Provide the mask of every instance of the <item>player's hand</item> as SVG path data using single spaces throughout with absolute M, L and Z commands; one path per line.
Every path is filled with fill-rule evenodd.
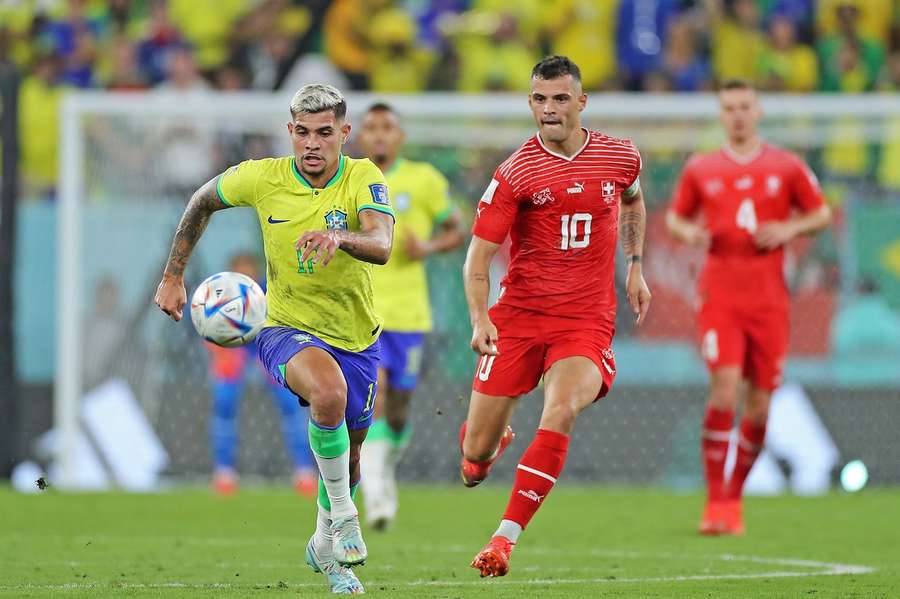
M 684 241 L 689 245 L 704 248 L 710 247 L 711 239 L 711 234 L 707 229 L 699 225 L 693 224 L 685 230 L 685 234 Z
M 183 308 L 186 303 L 186 292 L 182 276 L 177 276 L 168 274 L 164 274 L 162 279 L 158 287 L 154 300 L 157 306 L 166 314 L 176 321 L 180 321 L 183 316 Z
M 498 333 L 496 328 L 487 316 L 485 316 L 476 320 L 473 324 L 473 334 L 471 343 L 471 347 L 478 355 L 489 355 L 494 356 L 499 354 L 496 344 L 498 337 Z
M 313 259 L 315 263 L 320 264 L 324 267 L 332 260 L 341 243 L 340 235 L 338 230 L 329 229 L 324 231 L 320 230 L 314 231 L 307 231 L 301 236 L 295 244 L 295 249 L 299 251 L 303 250 L 300 260 L 301 264 L 305 262 L 316 253 Z
M 410 230 L 406 230 L 404 233 L 404 252 L 409 259 L 417 261 L 422 260 L 431 253 L 429 243 L 422 240 Z
M 626 293 L 628 301 L 636 317 L 636 325 L 642 324 L 650 307 L 651 295 L 648 287 L 643 277 L 639 264 L 635 264 L 629 270 L 626 281 Z
M 761 224 L 754 236 L 754 242 L 758 249 L 771 250 L 781 246 L 788 242 L 796 235 L 793 226 L 790 222 L 780 221 L 773 221 Z

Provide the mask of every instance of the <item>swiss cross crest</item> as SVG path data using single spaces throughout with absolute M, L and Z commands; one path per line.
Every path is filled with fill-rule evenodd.
M 612 181 L 603 181 L 601 185 L 602 196 L 606 203 L 610 204 L 614 201 L 616 192 L 616 184 Z
M 548 203 L 552 203 L 555 199 L 552 193 L 549 188 L 545 188 L 540 191 L 533 194 L 532 200 L 535 205 L 543 205 Z

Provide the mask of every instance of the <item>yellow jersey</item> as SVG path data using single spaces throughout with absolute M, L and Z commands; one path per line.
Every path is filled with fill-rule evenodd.
M 341 155 L 337 172 L 322 189 L 313 187 L 297 169 L 293 156 L 245 161 L 226 170 L 218 179 L 217 189 L 220 200 L 230 206 L 255 207 L 261 225 L 267 268 L 267 292 L 268 314 L 266 326 L 287 326 L 311 333 L 331 345 L 348 351 L 359 352 L 375 342 L 381 331 L 382 322 L 374 308 L 372 284 L 373 264 L 357 260 L 339 249 L 329 264 L 324 267 L 309 260 L 300 263 L 301 252 L 295 249 L 296 240 L 306 231 L 332 229 L 358 230 L 360 226 L 358 215 L 362 210 L 375 210 L 393 216 L 384 176 L 374 164 L 366 159 L 352 159 Z
M 423 332 L 431 330 L 432 324 L 425 266 L 422 260 L 411 260 L 405 253 L 405 241 L 410 232 L 422 240 L 430 240 L 435 226 L 443 222 L 451 213 L 452 207 L 448 194 L 448 182 L 440 172 L 428 163 L 398 159 L 385 174 L 390 190 L 396 217 L 394 250 L 388 264 L 374 267 L 375 304 L 377 313 L 383 317 L 385 330 L 405 332 Z

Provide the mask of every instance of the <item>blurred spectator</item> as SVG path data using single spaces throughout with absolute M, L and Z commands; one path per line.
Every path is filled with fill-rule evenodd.
M 33 38 L 36 31 L 35 23 L 36 17 L 30 4 L 13 2 L 0 2 L 0 29 L 5 40 L 8 45 L 8 52 L 12 60 L 20 67 L 28 65 L 32 62 L 33 54 L 39 49 Z
M 147 82 L 143 77 L 137 61 L 137 46 L 131 39 L 124 35 L 117 35 L 109 47 L 109 55 L 107 59 L 108 64 L 104 65 L 105 72 L 103 77 L 107 89 L 115 91 L 140 91 L 145 90 L 149 87 Z
M 664 67 L 670 81 L 672 90 L 679 92 L 691 92 L 711 89 L 712 84 L 709 63 L 699 51 L 698 42 L 695 31 L 690 21 L 682 16 L 671 21 L 669 29 L 668 42 L 665 52 Z
M 250 0 L 168 0 L 170 14 L 173 22 L 195 49 L 197 66 L 203 71 L 209 73 L 228 60 L 231 51 L 230 44 L 233 36 L 235 23 L 250 10 Z
M 504 91 L 526 91 L 530 89 L 529 74 L 539 58 L 537 54 L 521 36 L 517 19 L 512 13 L 480 13 L 471 11 L 458 19 L 452 34 L 453 44 L 460 61 L 458 75 L 457 90 L 465 92 Z
M 718 81 L 736 78 L 754 81 L 764 46 L 764 39 L 759 27 L 759 11 L 755 0 L 737 0 L 727 3 L 722 0 L 706 0 L 706 4 L 712 24 L 712 50 L 713 72 Z
M 170 17 L 167 0 L 151 0 L 149 16 L 145 31 L 138 46 L 138 61 L 144 77 L 150 85 L 155 85 L 164 80 L 170 53 L 181 48 L 185 45 L 183 37 L 179 30 Z
M 63 59 L 61 77 L 64 83 L 77 87 L 86 88 L 94 85 L 94 64 L 97 57 L 97 47 L 103 24 L 101 15 L 89 14 L 87 0 L 67 0 L 62 18 L 47 23 L 42 34 L 50 48 Z
M 368 79 L 371 68 L 371 46 L 369 38 L 371 18 L 387 3 L 379 0 L 335 0 L 326 15 L 324 23 L 325 51 L 330 60 L 345 74 L 353 89 L 368 89 Z
M 548 14 L 547 28 L 550 35 L 550 48 L 552 53 L 568 56 L 578 64 L 581 70 L 583 87 L 587 90 L 595 90 L 611 87 L 617 71 L 614 42 L 618 15 L 617 8 L 618 0 L 556 0 Z
M 819 49 L 822 65 L 822 91 L 856 92 L 869 91 L 874 89 L 884 62 L 884 48 L 876 41 L 862 36 L 859 29 L 860 9 L 851 2 L 841 2 L 836 5 L 837 32 L 826 37 L 820 42 Z
M 168 58 L 165 80 L 157 86 L 157 89 L 175 91 L 182 93 L 197 92 L 206 92 L 210 87 L 208 83 L 201 75 L 197 67 L 192 50 L 183 46 L 171 51 Z
M 59 107 L 65 90 L 60 84 L 61 61 L 57 55 L 49 54 L 37 57 L 32 68 L 32 74 L 23 80 L 19 93 L 19 139 L 21 155 L 22 196 L 26 198 L 52 198 L 55 192 L 58 168 Z
M 859 17 L 859 35 L 868 38 L 885 47 L 891 42 L 892 29 L 897 28 L 900 9 L 896 0 L 818 0 L 817 15 L 817 22 L 819 33 L 823 38 L 836 33 L 841 29 L 841 19 L 837 9 L 842 6 L 849 6 L 855 8 Z
M 678 9 L 677 0 L 621 0 L 616 31 L 617 58 L 619 69 L 625 89 L 631 91 L 640 90 L 644 75 L 662 68 L 663 63 L 663 52 L 668 34 L 670 21 L 676 16 Z
M 231 92 L 245 90 L 248 86 L 249 77 L 245 70 L 238 65 L 233 63 L 227 63 L 216 70 L 214 77 L 214 84 L 216 89 L 220 91 Z
M 795 23 L 787 17 L 778 15 L 769 22 L 769 39 L 762 53 L 760 62 L 758 79 L 761 87 L 766 90 L 784 92 L 813 92 L 818 88 L 819 70 L 816 56 L 812 48 L 798 43 Z
M 429 51 L 415 45 L 417 35 L 416 24 L 405 12 L 397 9 L 384 10 L 373 18 L 371 25 L 372 32 L 370 37 L 373 58 L 370 85 L 372 91 L 384 93 L 411 93 L 424 91 L 427 83 L 429 70 L 434 59 Z
M 441 30 L 441 23 L 445 18 L 450 18 L 463 12 L 468 6 L 468 0 L 431 0 L 430 2 L 426 2 L 417 16 L 419 36 L 419 42 L 426 48 L 433 51 L 444 51 L 446 41 Z

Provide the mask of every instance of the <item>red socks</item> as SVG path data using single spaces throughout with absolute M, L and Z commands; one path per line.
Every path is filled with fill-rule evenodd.
M 766 430 L 766 422 L 759 424 L 743 419 L 740 425 L 737 453 L 734 469 L 729 482 L 726 499 L 739 500 L 742 494 L 744 483 L 754 463 L 762 449 Z
M 707 407 L 706 415 L 703 424 L 701 447 L 705 478 L 707 483 L 708 501 L 713 502 L 718 502 L 725 499 L 724 477 L 724 468 L 728 452 L 730 435 L 734 417 L 734 412 Z
M 538 429 L 534 439 L 523 455 L 517 467 L 513 489 L 503 519 L 517 522 L 524 530 L 553 486 L 562 470 L 566 459 L 570 436 L 544 429 Z

